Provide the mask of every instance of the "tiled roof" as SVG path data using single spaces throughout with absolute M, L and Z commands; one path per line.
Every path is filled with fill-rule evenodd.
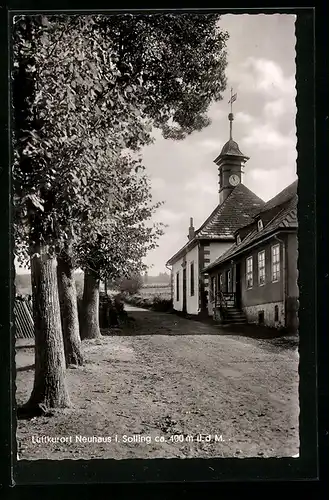
M 208 272 L 212 268 L 245 250 L 255 243 L 261 240 L 280 229 L 297 229 L 298 225 L 297 216 L 297 194 L 290 196 L 290 200 L 285 196 L 277 199 L 282 199 L 281 209 L 265 227 L 259 232 L 255 223 L 250 226 L 250 231 L 239 244 L 232 245 L 226 252 L 213 262 L 208 265 L 204 270 L 204 272 Z M 268 211 L 277 205 L 269 204 Z M 281 194 L 280 192 L 276 199 Z
M 239 148 L 238 144 L 232 139 L 230 139 L 223 147 L 220 156 L 229 155 L 245 157 L 245 156 L 241 151 Z
M 216 158 L 214 161 L 218 166 L 222 160 L 226 157 L 228 156 L 235 157 L 239 157 L 245 160 L 245 161 L 249 159 L 250 158 L 243 154 L 239 148 L 238 144 L 232 139 L 230 139 L 223 147 L 221 152 Z
M 197 238 L 233 238 L 236 230 L 252 222 L 254 216 L 261 208 L 265 203 L 244 185 L 239 183 L 232 191 L 223 203 L 217 206 L 210 216 L 196 232 Z
M 250 223 L 243 227 L 242 226 L 236 231 L 235 236 L 240 233 L 241 239 L 244 239 L 244 236 L 248 234 L 253 227 L 255 220 L 262 219 L 264 226 L 265 226 L 275 218 L 284 207 L 293 197 L 297 197 L 297 181 L 295 181 L 263 205 L 262 209 L 254 215 L 253 219 Z
M 267 202 L 266 202 L 262 208 L 261 212 L 264 212 L 289 201 L 292 198 L 297 195 L 297 189 L 298 181 L 296 180 Z
M 198 240 L 211 239 L 209 240 L 220 239 L 233 240 L 235 231 L 241 227 L 246 225 L 253 221 L 253 216 L 260 211 L 261 207 L 264 205 L 264 201 L 257 196 L 244 185 L 239 183 L 232 191 L 223 203 L 218 205 L 207 219 L 195 233 L 195 237 L 184 245 L 168 262 L 168 264 L 172 263 L 175 259 L 180 257 L 188 248 L 193 246 Z

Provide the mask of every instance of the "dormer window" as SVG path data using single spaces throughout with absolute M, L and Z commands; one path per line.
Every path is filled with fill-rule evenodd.
M 241 238 L 239 234 L 238 234 L 236 238 L 236 243 L 238 246 L 241 242 Z
M 258 221 L 258 231 L 261 231 L 263 228 L 263 223 L 261 219 L 259 220 Z

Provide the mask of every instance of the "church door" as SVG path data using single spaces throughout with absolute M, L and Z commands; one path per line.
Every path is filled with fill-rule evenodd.
M 183 271 L 183 312 L 186 313 L 187 309 L 187 292 L 186 275 L 186 268 L 184 268 Z

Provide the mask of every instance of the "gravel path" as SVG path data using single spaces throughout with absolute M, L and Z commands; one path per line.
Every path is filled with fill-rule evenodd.
M 29 421 L 19 421 L 17 434 L 20 458 L 30 459 L 43 458 L 171 458 L 214 457 L 291 456 L 298 453 L 298 347 L 288 347 L 275 340 L 260 340 L 228 335 L 217 327 L 163 313 L 126 308 L 133 319 L 124 329 L 109 332 L 98 341 L 84 341 L 85 367 L 68 370 L 68 381 L 73 407 L 48 418 L 42 417 Z M 22 345 L 17 351 L 17 399 L 19 403 L 27 399 L 33 383 L 33 349 Z M 68 438 L 65 443 L 36 443 L 41 436 Z

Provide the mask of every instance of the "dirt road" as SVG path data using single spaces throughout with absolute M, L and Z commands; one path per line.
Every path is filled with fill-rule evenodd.
M 68 370 L 68 383 L 73 407 L 48 418 L 42 417 L 29 421 L 19 421 L 17 433 L 20 459 L 101 458 L 172 458 L 212 457 L 291 456 L 298 453 L 298 353 L 296 347 L 280 347 L 277 341 L 252 339 L 224 334 L 216 327 L 166 314 L 129 308 L 134 320 L 122 330 L 118 330 L 98 341 L 84 341 L 85 367 Z M 27 399 L 33 383 L 33 348 L 17 345 L 17 400 L 20 404 Z M 58 438 L 56 442 L 48 442 L 50 438 Z

